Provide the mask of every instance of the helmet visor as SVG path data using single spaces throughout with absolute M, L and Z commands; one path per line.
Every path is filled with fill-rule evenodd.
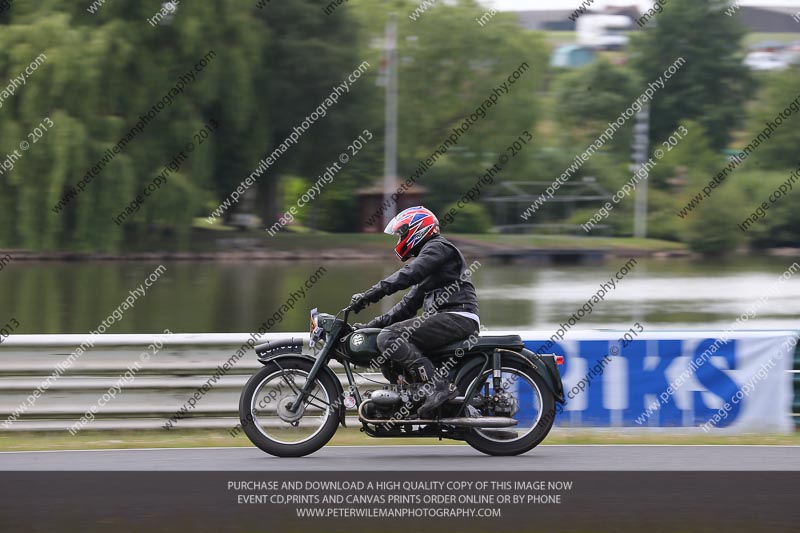
M 400 224 L 399 221 L 403 213 L 401 213 L 392 218 L 384 229 L 384 233 L 390 235 L 397 235 L 401 240 L 408 231 L 409 225 L 406 223 Z

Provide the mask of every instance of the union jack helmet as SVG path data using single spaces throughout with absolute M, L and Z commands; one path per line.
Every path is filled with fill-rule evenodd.
M 420 247 L 431 237 L 440 233 L 439 221 L 431 211 L 421 206 L 406 208 L 394 217 L 386 226 L 384 233 L 398 236 L 398 241 L 395 247 L 395 252 L 401 261 L 405 261 L 418 252 Z

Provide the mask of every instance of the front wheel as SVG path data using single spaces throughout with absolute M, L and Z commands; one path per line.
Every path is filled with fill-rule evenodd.
M 313 453 L 325 445 L 332 437 L 336 431 L 338 423 L 337 407 L 339 403 L 338 390 L 332 379 L 327 373 L 319 372 L 314 381 L 309 395 L 297 410 L 292 409 L 298 393 L 305 385 L 313 363 L 300 357 L 269 362 L 249 379 L 241 395 L 239 405 L 240 422 L 245 433 L 253 444 L 269 454 L 281 457 L 299 457 Z
M 491 368 L 479 375 L 480 369 L 476 369 L 463 377 L 457 385 L 461 394 L 465 394 L 472 384 L 476 385 L 476 396 L 470 404 L 476 406 L 479 416 L 509 416 L 519 421 L 517 426 L 500 429 L 472 429 L 465 439 L 470 446 L 488 455 L 503 456 L 523 454 L 530 450 L 543 441 L 553 426 L 555 415 L 555 398 L 543 379 L 527 365 L 518 361 L 509 361 L 502 364 L 502 378 L 500 390 L 495 390 Z M 499 410 L 497 402 L 492 399 L 504 394 L 507 399 Z

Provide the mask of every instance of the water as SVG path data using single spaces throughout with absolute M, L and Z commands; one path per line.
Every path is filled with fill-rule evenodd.
M 273 327 L 271 331 L 305 331 L 308 327 L 308 309 L 315 306 L 332 313 L 345 306 L 354 292 L 362 291 L 398 267 L 400 263 L 352 262 L 165 262 L 166 272 L 106 332 L 111 333 L 156 333 L 168 328 L 174 332 L 247 332 L 256 330 L 262 322 L 276 315 L 315 271 L 320 278 Z M 650 329 L 724 328 L 754 304 L 758 306 L 756 316 L 746 322 L 746 329 L 798 328 L 800 311 L 800 271 L 779 286 L 778 278 L 795 260 L 788 258 L 768 257 L 708 262 L 642 259 L 573 329 L 611 328 L 628 329 L 637 320 Z M 98 327 L 156 268 L 160 262 L 17 262 L 6 265 L 0 273 L 0 326 L 15 318 L 20 324 L 15 333 L 85 333 Z M 524 329 L 551 330 L 569 318 L 608 281 L 626 261 L 614 258 L 603 264 L 590 266 L 537 266 L 529 264 L 501 265 L 484 260 L 474 275 L 484 325 L 491 329 Z M 358 315 L 360 322 L 384 311 L 400 298 L 398 294 Z

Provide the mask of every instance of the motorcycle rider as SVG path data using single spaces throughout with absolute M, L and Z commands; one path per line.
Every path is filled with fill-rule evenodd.
M 350 308 L 356 313 L 384 297 L 405 289 L 412 288 L 397 305 L 365 325 L 357 324 L 356 327 L 384 328 L 377 338 L 378 347 L 384 360 L 395 362 L 419 382 L 423 382 L 421 389 L 425 395 L 425 401 L 418 411 L 421 418 L 431 418 L 438 407 L 457 394 L 450 389 L 447 377 L 438 375 L 432 362 L 423 353 L 450 343 L 464 340 L 479 333 L 480 325 L 475 287 L 470 280 L 466 262 L 459 249 L 440 234 L 439 221 L 431 211 L 421 206 L 407 208 L 394 217 L 386 226 L 384 233 L 399 236 L 394 250 L 400 261 L 414 260 L 362 293 L 353 295 Z M 424 308 L 423 317 L 414 318 L 419 308 Z

